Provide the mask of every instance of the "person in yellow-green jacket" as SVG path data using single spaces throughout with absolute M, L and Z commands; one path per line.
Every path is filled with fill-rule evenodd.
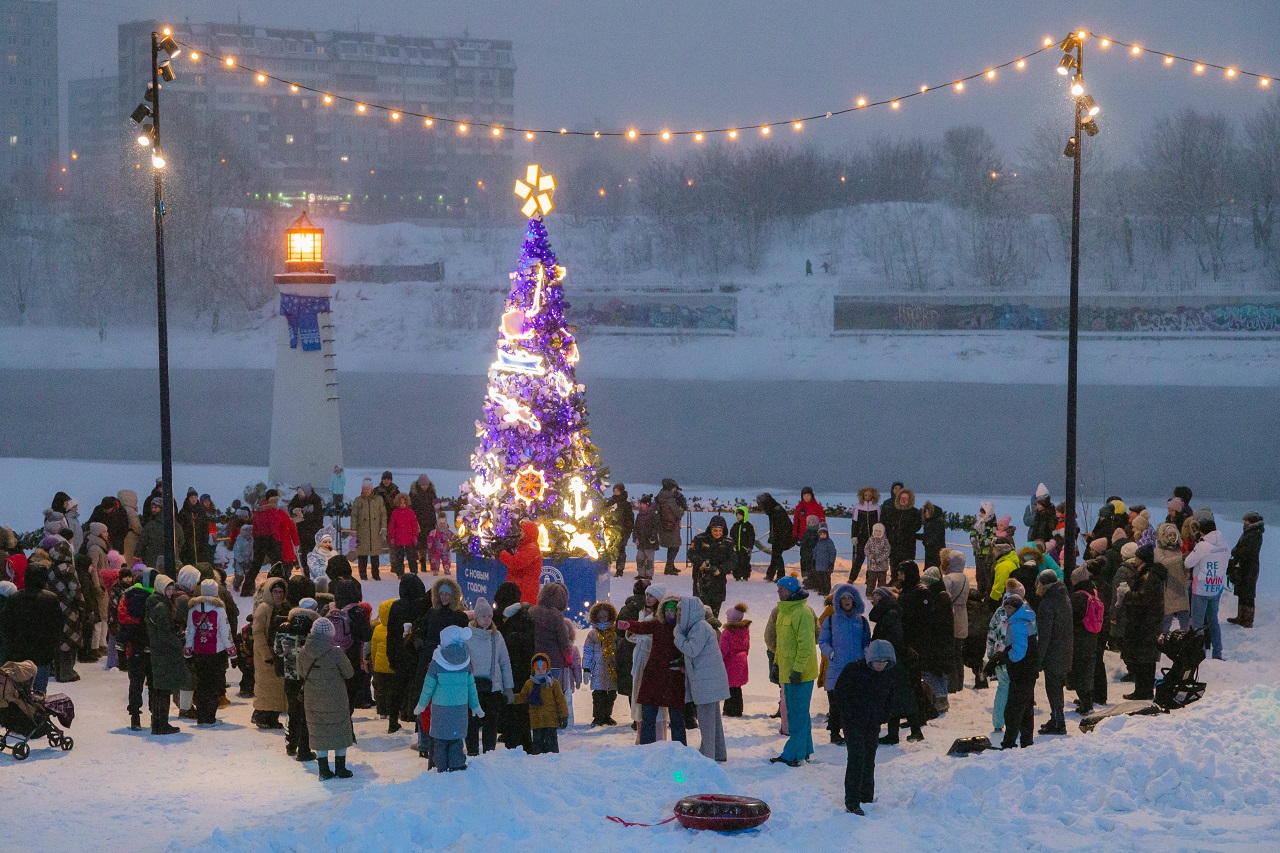
M 378 716 L 389 719 L 390 732 L 398 729 L 398 703 L 400 699 L 399 692 L 392 683 L 395 678 L 395 673 L 387 653 L 387 633 L 391 607 L 396 599 L 387 599 L 379 605 L 377 622 L 373 629 L 371 641 L 371 657 L 373 669 L 372 680 Z
M 1006 583 L 1011 575 L 1020 565 L 1018 554 L 1007 540 L 1000 539 L 995 542 L 994 553 L 996 558 L 993 570 L 993 584 L 991 589 L 982 591 L 990 598 L 989 611 L 994 612 L 995 607 L 1001 602 L 1005 594 Z
M 817 633 L 816 616 L 806 602 L 807 592 L 801 589 L 799 579 L 788 575 L 780 579 L 777 584 L 779 601 L 776 623 L 776 663 L 786 706 L 789 736 L 780 756 L 770 759 L 771 763 L 780 762 L 796 768 L 814 753 L 811 725 L 810 706 L 814 682 L 819 672 L 816 638 Z

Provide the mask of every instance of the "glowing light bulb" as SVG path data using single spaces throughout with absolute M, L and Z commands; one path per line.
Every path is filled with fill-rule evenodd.
M 1077 39 L 1082 40 L 1086 38 L 1088 34 L 1086 30 L 1082 29 L 1077 31 L 1076 35 Z
M 1099 43 L 1100 47 L 1105 49 L 1109 47 L 1111 43 L 1110 39 L 1106 38 L 1102 38 Z
M 140 134 L 137 138 L 137 144 L 142 147 L 146 147 L 150 146 L 151 142 L 151 137 L 147 134 Z
M 1196 64 L 1194 69 L 1196 74 L 1202 74 L 1205 70 L 1205 66 L 1202 64 Z
M 264 84 L 267 82 L 267 78 L 265 74 L 259 73 L 256 76 L 256 81 L 260 84 Z
M 891 109 L 896 110 L 900 109 L 900 104 L 898 100 L 894 99 L 896 100 L 891 101 L 890 105 Z
M 1083 75 L 1077 74 L 1073 78 L 1071 88 L 1071 94 L 1076 97 L 1081 97 L 1085 92 L 1082 76 Z
M 1260 86 L 1265 88 L 1270 86 L 1271 81 L 1270 78 L 1264 77 L 1259 80 Z
M 795 121 L 793 124 L 793 130 L 798 131 L 802 130 L 803 126 L 803 122 L 799 121 Z
M 172 36 L 172 31 L 170 27 L 164 27 L 161 33 L 165 36 Z
M 996 78 L 996 73 L 994 69 L 989 69 L 985 75 L 988 80 L 992 80 Z
M 664 129 L 661 133 L 661 139 L 664 141 L 669 141 L 671 137 L 671 133 L 667 130 Z
M 560 127 L 559 133 L 563 135 L 568 133 L 567 128 L 562 127 L 561 129 Z
M 603 188 L 599 188 L 598 190 L 598 194 L 601 198 L 606 196 L 606 190 Z
M 233 56 L 228 56 L 225 60 L 225 65 L 230 68 L 231 67 L 235 67 L 236 61 Z
M 731 129 L 728 133 L 728 137 L 732 140 L 737 138 L 739 132 L 735 129 Z
M 694 141 L 699 143 L 703 141 L 704 135 L 701 131 L 694 134 Z
M 954 85 L 955 91 L 959 92 L 963 92 L 965 85 L 963 81 L 957 81 Z
M 1054 41 L 1053 37 L 1045 36 L 1042 42 L 1043 47 L 1047 47 L 1053 45 Z
M 292 93 L 297 93 L 299 90 L 299 86 L 296 84 L 291 84 L 291 85 L 290 89 Z
M 925 93 L 928 91 L 929 87 L 926 85 L 921 85 L 920 90 L 919 88 L 920 93 Z
M 1237 75 L 1236 69 L 1232 68 L 1228 68 L 1225 73 L 1228 78 L 1233 78 Z
M 770 127 L 767 125 L 761 127 L 761 134 L 768 136 L 771 131 Z
M 1142 48 L 1138 45 L 1134 44 L 1131 48 L 1131 54 L 1138 57 L 1142 52 Z
M 1020 70 L 1025 69 L 1026 65 L 1025 59 L 1019 59 L 1016 63 L 1016 68 Z
M 158 170 L 165 168 L 166 162 L 162 154 L 157 150 L 153 155 L 151 159 L 153 167 Z
M 599 131 L 595 131 L 593 135 L 594 138 L 597 139 L 601 138 L 601 134 Z
M 859 97 L 856 102 L 857 107 L 861 108 L 865 108 L 867 104 L 867 98 Z
M 462 133 L 466 133 L 468 130 L 468 126 L 464 123 L 460 123 L 458 126 L 458 132 Z
M 1170 56 L 1164 56 L 1164 65 L 1172 65 L 1174 62 L 1174 57 Z
M 424 126 L 429 128 L 433 127 L 434 123 L 433 119 L 429 117 L 425 117 L 423 121 Z
M 528 140 L 534 140 L 535 136 L 534 132 L 530 131 L 527 131 L 524 137 Z
M 200 59 L 200 53 L 197 51 L 192 51 L 190 54 L 190 60 L 197 63 Z
M 366 105 L 362 103 L 359 103 L 356 108 L 357 112 L 362 114 L 366 112 Z
M 627 138 L 633 140 L 637 138 L 638 134 L 635 129 L 629 129 L 627 132 Z
M 323 97 L 323 102 L 326 104 L 332 104 L 334 98 L 329 94 L 325 94 Z
M 390 115 L 390 119 L 394 121 L 400 120 L 401 114 L 397 111 L 392 111 Z
M 499 127 L 492 127 L 491 132 L 492 136 L 496 138 L 501 137 L 502 133 L 502 129 Z

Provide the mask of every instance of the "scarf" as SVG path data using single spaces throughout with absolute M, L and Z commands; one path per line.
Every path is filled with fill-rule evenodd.
M 549 686 L 552 682 L 552 677 L 549 673 L 544 675 L 532 675 L 533 688 L 528 703 L 531 706 L 542 706 L 544 702 L 542 694 L 542 687 Z
M 616 651 L 615 646 L 616 630 L 612 628 L 602 630 L 596 629 L 601 642 L 602 654 L 609 680 L 616 680 L 617 675 L 616 668 Z

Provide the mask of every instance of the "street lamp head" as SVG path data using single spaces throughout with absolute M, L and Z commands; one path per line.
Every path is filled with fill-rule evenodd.
M 157 87 L 153 87 L 152 83 L 148 83 L 144 93 L 144 101 L 151 103 L 155 103 L 156 97 Z
M 130 117 L 133 122 L 140 124 L 152 115 L 151 109 L 145 104 L 139 104 L 131 114 Z
M 1096 116 L 1100 111 L 1100 107 L 1091 95 L 1085 95 L 1080 98 L 1080 107 L 1088 117 Z
M 176 75 L 169 60 L 159 63 L 158 70 L 161 77 L 165 82 L 169 82 L 175 79 Z
M 167 53 L 170 59 L 173 59 L 180 55 L 182 51 L 180 47 L 170 35 L 166 34 L 163 39 L 158 45 L 159 49 Z
M 1092 115 L 1086 115 L 1082 120 L 1082 125 L 1088 137 L 1092 137 L 1097 135 L 1100 129 L 1098 123 Z
M 160 149 L 156 148 L 153 152 L 151 160 L 154 169 L 161 170 L 165 168 L 166 162 L 164 157 Z
M 1063 151 L 1063 156 L 1069 158 L 1074 157 L 1077 151 L 1077 139 L 1073 135 L 1068 141 Z
M 137 144 L 141 147 L 146 147 L 150 146 L 152 140 L 151 135 L 150 128 L 146 127 L 143 132 L 138 135 L 137 140 Z
M 1068 76 L 1075 68 L 1077 63 L 1075 57 L 1068 53 L 1063 56 L 1057 69 L 1057 73 L 1062 76 Z
M 1072 76 L 1071 93 L 1075 97 L 1083 96 L 1085 93 L 1085 89 L 1082 75 L 1079 72 Z
M 304 211 L 286 231 L 286 271 L 291 272 L 324 272 L 322 248 L 324 229 L 315 226 Z

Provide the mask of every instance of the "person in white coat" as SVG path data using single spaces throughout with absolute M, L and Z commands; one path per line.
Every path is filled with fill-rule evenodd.
M 474 716 L 470 718 L 466 741 L 467 755 L 474 756 L 497 749 L 498 724 L 502 708 L 513 701 L 514 685 L 509 653 L 505 640 L 493 622 L 493 609 L 487 599 L 481 597 L 476 600 L 470 625 L 472 635 L 466 642 L 483 717 Z
M 199 582 L 200 595 L 189 600 L 185 634 L 184 655 L 189 662 L 195 677 L 194 694 L 197 726 L 215 725 L 219 699 L 225 687 L 225 677 L 228 661 L 228 653 L 232 646 L 231 630 L 225 607 L 219 595 L 217 580 L 207 579 Z
M 706 608 L 698 598 L 685 597 L 680 600 L 674 643 L 684 657 L 686 677 L 686 698 L 695 704 L 699 730 L 701 734 L 700 752 L 705 756 L 719 762 L 728 761 L 721 717 L 721 703 L 729 697 L 728 675 L 719 646 L 719 635 L 706 619 Z
M 639 697 L 643 673 L 652 649 L 653 639 L 651 634 L 627 634 L 626 638 L 634 644 L 632 660 L 632 685 L 631 704 L 634 722 L 633 726 L 637 731 L 636 742 L 639 743 L 638 719 Z M 667 594 L 664 586 L 660 584 L 651 584 L 645 591 L 645 601 L 644 608 L 637 621 L 651 621 L 657 618 L 657 611 L 661 601 Z M 660 709 L 656 723 L 655 735 L 657 740 L 667 740 L 666 709 Z
M 1202 630 L 1208 627 L 1212 648 L 1212 658 L 1221 660 L 1223 656 L 1222 636 L 1218 618 L 1219 603 L 1225 587 L 1227 566 L 1230 558 L 1230 549 L 1217 529 L 1212 511 L 1206 508 L 1196 511 L 1194 518 L 1200 527 L 1200 538 L 1184 560 L 1191 579 L 1191 625 L 1193 629 Z

